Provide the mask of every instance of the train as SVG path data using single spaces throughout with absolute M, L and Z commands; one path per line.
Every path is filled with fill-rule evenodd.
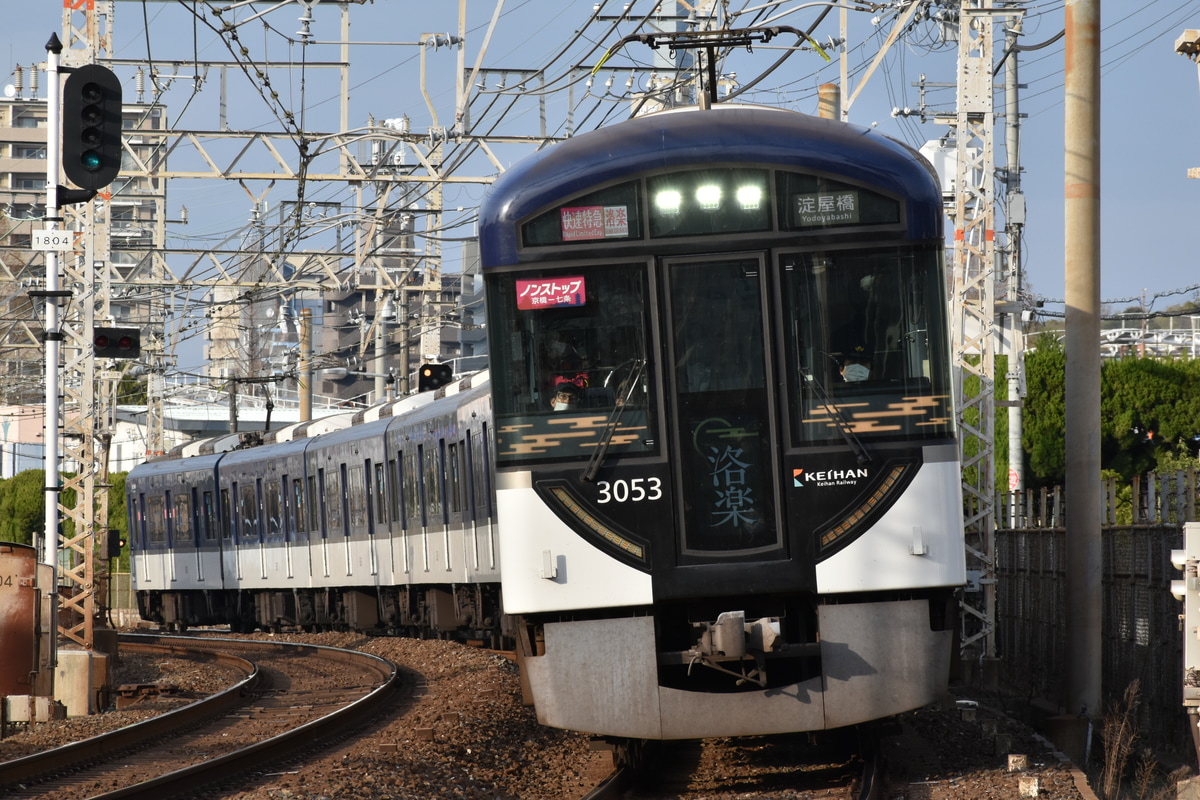
M 961 480 L 951 385 L 941 189 L 932 169 L 916 151 L 873 130 L 772 107 L 723 104 L 644 115 L 562 141 L 516 164 L 496 180 L 480 207 L 479 236 L 489 342 L 489 370 L 367 411 L 327 432 L 314 423 L 256 447 L 153 460 L 131 472 L 127 484 L 134 583 L 142 616 L 169 625 L 229 624 L 239 629 L 332 626 L 500 642 L 515 648 L 526 689 L 541 723 L 628 742 L 843 729 L 934 703 L 945 694 L 959 621 L 957 595 L 966 580 Z

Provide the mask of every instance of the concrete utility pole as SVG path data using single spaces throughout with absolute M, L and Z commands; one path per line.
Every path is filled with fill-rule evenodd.
M 1022 437 L 1023 429 L 1023 399 L 1025 395 L 1024 364 L 1023 305 L 1020 293 L 1022 285 L 1021 240 L 1026 218 L 1025 200 L 1021 189 L 1019 83 L 1018 76 L 1018 39 L 1022 24 L 1022 13 L 1019 9 L 1014 19 L 1006 26 L 1005 93 L 1006 212 L 1005 217 L 1007 267 L 1007 296 L 998 307 L 1007 315 L 1009 348 L 1007 369 L 1008 397 L 1008 489 L 1014 493 L 1024 490 L 1024 474 Z
M 1064 687 L 1068 714 L 1090 719 L 1101 716 L 1102 661 L 1101 656 L 1102 577 L 1100 469 L 1100 351 L 1096 346 L 1100 333 L 1100 4 L 1099 0 L 1068 0 L 1066 7 L 1065 76 L 1064 249 L 1065 253 L 1066 349 L 1065 400 L 1067 582 L 1067 672 Z M 1066 751 L 1074 757 L 1082 753 Z

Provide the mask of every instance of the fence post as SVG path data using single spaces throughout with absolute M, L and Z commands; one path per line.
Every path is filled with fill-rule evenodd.
M 1161 516 L 1159 512 L 1159 501 L 1161 490 L 1156 472 L 1151 471 L 1147 475 L 1147 517 L 1146 522 L 1152 524 L 1161 520 Z
M 1132 499 L 1131 503 L 1132 507 L 1132 524 L 1139 524 L 1141 517 L 1141 475 L 1133 475 L 1132 480 L 1131 489 Z
M 1186 473 L 1186 501 L 1185 522 L 1195 521 L 1196 495 L 1196 475 L 1194 467 L 1188 467 Z
M 1183 470 L 1177 470 L 1175 474 L 1174 499 L 1174 515 L 1176 524 L 1183 524 L 1185 521 L 1185 505 L 1186 501 L 1184 473 Z

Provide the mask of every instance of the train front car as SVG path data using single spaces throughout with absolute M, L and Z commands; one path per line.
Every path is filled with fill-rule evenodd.
M 495 422 L 502 584 L 506 612 L 521 616 L 527 675 L 542 723 L 616 737 L 663 739 L 743 735 L 836 728 L 888 716 L 935 701 L 946 688 L 956 615 L 955 590 L 965 579 L 960 482 L 950 386 L 940 191 L 929 165 L 906 146 L 859 127 L 768 108 L 722 106 L 646 116 L 565 141 L 518 165 L 497 180 L 482 208 L 480 235 L 487 294 Z

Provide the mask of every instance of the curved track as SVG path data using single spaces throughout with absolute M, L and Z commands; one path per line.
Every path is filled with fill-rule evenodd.
M 367 723 L 399 688 L 397 669 L 389 662 L 369 654 L 318 646 L 248 640 L 122 635 L 121 647 L 131 652 L 146 652 L 224 664 L 242 672 L 243 679 L 225 691 L 172 712 L 114 732 L 42 753 L 0 764 L 0 792 L 6 797 L 107 798 L 146 798 L 150 800 L 200 795 L 213 784 L 225 783 L 332 740 L 350 728 Z

